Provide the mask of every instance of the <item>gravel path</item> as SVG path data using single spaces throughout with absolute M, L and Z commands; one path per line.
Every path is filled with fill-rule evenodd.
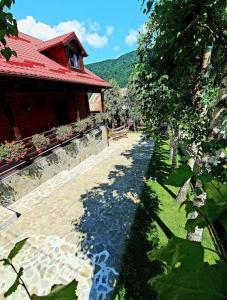
M 77 293 L 79 300 L 89 300 L 108 299 L 108 295 L 115 283 L 119 269 L 127 235 L 130 228 L 138 201 L 138 196 L 142 187 L 143 177 L 148 165 L 152 152 L 153 144 L 142 140 L 140 134 L 129 134 L 128 138 L 115 142 L 111 142 L 110 146 L 97 155 L 90 157 L 78 166 L 71 170 L 62 172 L 41 186 L 12 205 L 12 209 L 21 213 L 21 217 L 4 232 L 1 232 L 0 243 L 0 257 L 6 255 L 16 241 L 20 240 L 24 237 L 29 237 L 29 241 L 19 255 L 15 258 L 15 263 L 18 268 L 23 264 L 24 270 L 24 279 L 32 293 L 47 294 L 53 284 L 66 283 L 75 278 L 79 281 Z M 13 281 L 15 277 L 9 268 L 0 266 L 0 299 L 4 299 L 2 295 Z M 23 290 L 19 289 L 7 299 L 27 299 Z

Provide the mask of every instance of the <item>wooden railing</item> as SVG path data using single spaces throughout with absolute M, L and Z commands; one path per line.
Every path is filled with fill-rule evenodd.
M 61 141 L 57 140 L 56 133 L 57 128 L 54 128 L 50 130 L 41 133 L 49 139 L 49 143 L 45 149 L 46 150 L 39 151 L 36 149 L 32 143 L 32 136 L 30 137 L 25 138 L 17 142 L 23 143 L 23 144 L 25 148 L 26 154 L 24 158 L 19 160 L 16 162 L 8 162 L 4 160 L 0 162 L 0 178 L 4 177 L 5 175 L 23 167 L 29 164 L 35 160 L 35 159 L 48 153 L 58 147 L 67 143 L 76 138 L 82 137 L 83 133 L 89 132 L 92 128 L 97 128 L 97 124 L 92 127 L 88 127 L 82 132 L 78 133 L 74 133 L 67 139 L 63 141 Z
M 127 124 L 126 124 L 122 126 L 117 128 L 111 129 L 112 138 L 115 140 L 117 140 L 123 137 L 127 137 L 128 129 L 128 128 Z

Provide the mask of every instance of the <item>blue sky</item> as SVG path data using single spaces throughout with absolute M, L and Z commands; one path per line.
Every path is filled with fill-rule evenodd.
M 59 0 L 17 0 L 12 10 L 18 22 L 18 26 L 20 30 L 44 40 L 72 31 L 75 31 L 89 54 L 89 56 L 84 63 L 89 63 L 111 58 L 115 58 L 123 54 L 136 49 L 136 43 L 138 32 L 142 30 L 146 17 L 142 12 L 140 8 L 142 0 L 67 0 L 63 1 Z

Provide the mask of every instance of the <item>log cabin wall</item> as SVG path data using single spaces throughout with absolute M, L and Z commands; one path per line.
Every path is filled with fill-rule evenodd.
M 83 91 L 74 91 L 68 90 L 66 91 L 56 92 L 52 91 L 40 92 L 7 92 L 5 96 L 7 101 L 10 106 L 16 123 L 23 138 L 30 136 L 37 133 L 41 133 L 54 127 L 74 122 L 79 118 L 84 118 L 89 115 L 87 93 Z M 0 106 L 0 142 L 11 141 L 15 139 L 13 130 L 1 104 Z

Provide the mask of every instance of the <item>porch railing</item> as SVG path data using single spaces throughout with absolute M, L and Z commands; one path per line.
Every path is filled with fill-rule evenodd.
M 11 172 L 21 168 L 26 165 L 28 165 L 34 161 L 37 158 L 46 154 L 50 152 L 56 148 L 67 143 L 76 138 L 77 138 L 81 137 L 84 133 L 88 133 L 91 129 L 96 128 L 97 128 L 98 124 L 97 124 L 92 127 L 88 127 L 83 131 L 79 133 L 74 133 L 68 138 L 63 141 L 59 141 L 57 138 L 56 133 L 57 128 L 52 129 L 41 133 L 50 140 L 49 141 L 49 142 L 45 149 L 41 151 L 36 149 L 32 142 L 32 136 L 30 137 L 25 138 L 17 142 L 19 143 L 23 143 L 23 144 L 25 148 L 26 154 L 24 158 L 19 160 L 16 162 L 8 162 L 4 160 L 0 162 L 0 178 L 4 177 L 6 175 Z

